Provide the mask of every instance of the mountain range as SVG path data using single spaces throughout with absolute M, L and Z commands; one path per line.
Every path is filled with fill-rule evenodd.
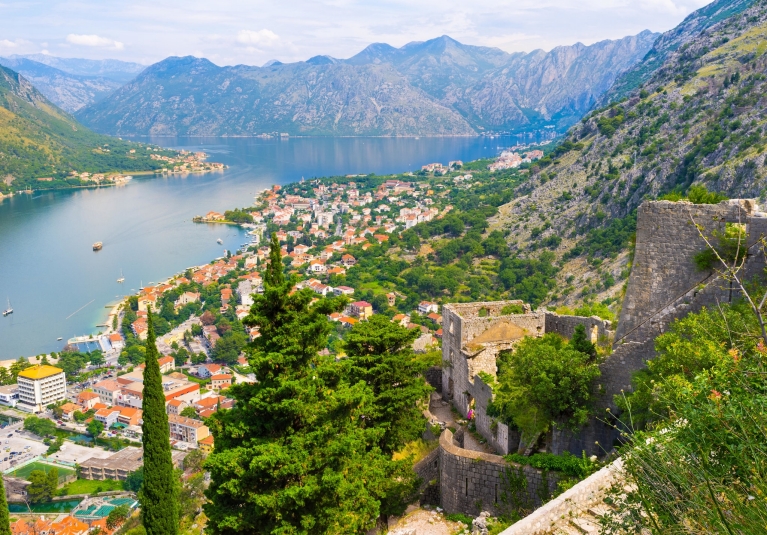
M 644 57 L 659 35 L 646 31 L 634 36 L 587 45 L 560 46 L 552 50 L 510 54 L 496 48 L 465 45 L 446 36 L 397 48 L 382 43 L 372 44 L 348 60 L 316 55 L 306 61 L 287 64 L 273 61 L 262 67 L 244 66 L 219 67 L 204 58 L 172 57 L 151 66 L 114 93 L 77 111 L 77 118 L 96 131 L 117 135 L 202 135 L 249 136 L 281 131 L 296 135 L 471 135 L 485 131 L 526 131 L 547 126 L 563 130 L 580 119 L 622 73 Z
M 41 54 L 24 56 L 14 55 L 7 58 L 0 57 L 0 65 L 10 68 L 22 75 L 28 80 L 50 101 L 65 111 L 72 113 L 107 96 L 132 79 L 146 67 L 143 65 L 115 60 L 92 60 L 69 58 L 62 58 Z

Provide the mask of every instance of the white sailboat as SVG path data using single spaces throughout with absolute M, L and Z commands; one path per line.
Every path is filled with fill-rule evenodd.
M 143 290 L 142 291 L 144 290 L 143 281 L 141 281 L 140 284 L 139 290 Z
M 125 280 L 121 269 L 120 276 L 117 280 L 118 283 L 123 283 Z
M 8 302 L 7 300 L 8 305 L 7 309 L 4 310 L 2 314 L 4 315 L 2 316 L 7 316 L 13 313 L 13 310 L 10 303 L 9 299 L 8 297 Z

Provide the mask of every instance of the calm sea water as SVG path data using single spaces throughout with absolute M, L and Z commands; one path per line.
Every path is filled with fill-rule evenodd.
M 257 192 L 274 185 L 328 175 L 401 172 L 418 169 L 426 163 L 460 159 L 465 161 L 497 155 L 502 149 L 516 143 L 519 138 L 295 138 L 283 140 L 246 139 L 158 138 L 150 141 L 170 147 L 209 152 L 210 160 L 225 163 L 231 168 L 219 173 L 146 179 L 138 178 L 122 187 L 22 195 L 0 201 L 0 308 L 4 309 L 9 298 L 15 313 L 0 320 L 0 359 L 17 358 L 61 349 L 69 337 L 97 332 L 107 316 L 107 305 L 145 285 L 164 279 L 191 266 L 204 264 L 247 241 L 243 231 L 228 226 L 193 224 L 191 220 L 194 215 L 251 205 Z M 96 240 L 104 243 L 103 251 L 93 252 L 91 246 Z M 126 280 L 123 284 L 116 283 L 121 271 Z

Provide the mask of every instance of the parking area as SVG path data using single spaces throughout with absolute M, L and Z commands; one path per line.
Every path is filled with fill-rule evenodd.
M 24 431 L 20 432 L 23 424 L 18 424 L 0 430 L 0 470 L 4 471 L 29 459 L 44 454 L 47 450 L 47 446 L 40 442 L 32 440 L 26 437 Z M 12 456 L 12 452 L 20 452 Z

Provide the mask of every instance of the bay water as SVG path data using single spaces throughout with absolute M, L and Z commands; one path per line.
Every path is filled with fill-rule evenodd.
M 518 142 L 520 138 L 291 138 L 287 139 L 231 138 L 158 138 L 148 140 L 159 145 L 209 153 L 209 160 L 229 165 L 229 169 L 214 173 L 135 178 L 124 186 L 19 195 L 0 201 L 0 309 L 5 309 L 9 299 L 15 313 L 0 319 L 0 360 L 60 350 L 70 337 L 99 332 L 111 305 L 145 285 L 162 281 L 190 266 L 201 265 L 249 241 L 243 230 L 233 226 L 196 224 L 191 221 L 195 215 L 251 205 L 259 192 L 274 185 L 322 176 L 371 173 L 384 174 L 415 171 L 427 163 L 495 157 L 501 150 Z M 94 253 L 92 243 L 103 241 L 103 250 Z M 116 282 L 122 273 L 125 283 Z

